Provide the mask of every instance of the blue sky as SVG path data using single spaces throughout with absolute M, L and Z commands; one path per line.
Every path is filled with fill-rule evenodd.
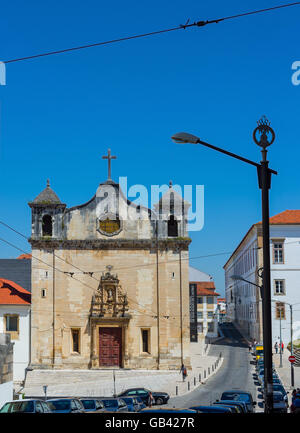
M 176 132 L 186 131 L 199 136 L 204 140 L 260 162 L 260 150 L 252 141 L 252 133 L 258 119 L 265 113 L 276 132 L 276 139 L 269 151 L 270 166 L 280 174 L 273 177 L 270 204 L 270 215 L 289 209 L 300 209 L 299 144 L 299 114 L 300 86 L 292 86 L 292 62 L 300 60 L 298 35 L 300 6 L 211 25 L 202 28 L 193 28 L 142 39 L 7 65 L 7 86 L 0 86 L 0 109 L 1 219 L 29 236 L 31 224 L 29 203 L 46 185 L 46 179 L 50 178 L 52 188 L 69 207 L 86 202 L 93 196 L 99 183 L 106 180 L 107 166 L 101 157 L 109 146 L 118 159 L 112 163 L 112 177 L 117 182 L 119 176 L 128 176 L 128 185 L 141 184 L 146 186 L 168 184 L 169 180 L 180 185 L 205 185 L 205 224 L 201 231 L 191 233 L 190 258 L 233 251 L 250 226 L 261 219 L 261 204 L 255 168 L 208 149 L 193 145 L 176 145 L 169 137 Z M 45 2 L 16 0 L 2 6 L 0 33 L 2 61 L 18 57 L 173 27 L 186 22 L 211 19 L 282 4 L 280 0 L 219 1 L 204 2 L 187 0 L 157 1 L 64 1 Z M 229 254 L 191 260 L 191 265 L 211 274 L 215 280 L 219 293 L 224 294 L 224 279 L 223 266 Z M 26 250 L 30 248 L 25 240 L 0 226 L 0 236 Z M 15 257 L 20 253 L 0 241 L 0 258 Z

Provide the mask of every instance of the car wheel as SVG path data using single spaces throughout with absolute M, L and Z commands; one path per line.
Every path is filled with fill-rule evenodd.
M 158 397 L 156 400 L 156 404 L 158 405 L 162 405 L 164 402 L 162 398 Z

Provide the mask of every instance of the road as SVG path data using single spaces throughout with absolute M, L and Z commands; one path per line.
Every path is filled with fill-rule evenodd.
M 166 406 L 171 407 L 190 407 L 196 405 L 209 405 L 219 398 L 224 390 L 229 390 L 235 388 L 250 391 L 256 402 L 256 387 L 253 375 L 254 371 L 254 367 L 252 363 L 252 357 L 249 352 L 247 343 L 236 329 L 231 323 L 223 323 L 220 327 L 224 337 L 211 345 L 210 352 L 211 355 L 217 355 L 221 352 L 224 359 L 223 363 L 218 372 L 193 391 L 186 395 L 171 398 Z

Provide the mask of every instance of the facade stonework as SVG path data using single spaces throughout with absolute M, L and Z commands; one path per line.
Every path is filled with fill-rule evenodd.
M 68 209 L 58 198 L 49 185 L 30 205 L 32 212 L 32 234 L 30 240 L 32 250 L 31 368 L 75 369 L 106 368 L 115 367 L 137 369 L 177 369 L 183 364 L 190 366 L 189 351 L 190 338 L 189 321 L 189 270 L 188 251 L 190 240 L 186 231 L 188 206 L 178 206 L 179 197 L 173 191 L 171 185 L 166 195 L 176 202 L 171 204 L 169 214 L 165 209 L 161 212 L 158 205 L 157 218 L 153 218 L 154 212 L 144 207 L 136 206 L 125 198 L 118 184 L 110 180 L 100 185 L 94 197 L 85 204 Z M 172 230 L 168 230 L 170 216 L 172 216 Z

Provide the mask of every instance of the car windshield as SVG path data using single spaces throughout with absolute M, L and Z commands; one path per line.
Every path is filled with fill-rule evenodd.
M 19 401 L 17 402 L 11 403 L 7 403 L 2 407 L 1 412 L 6 412 L 10 413 L 17 412 L 34 412 L 34 402 L 32 401 Z
M 54 406 L 55 410 L 69 410 L 71 402 L 68 400 L 55 400 L 50 402 Z
M 242 401 L 248 403 L 252 402 L 251 401 L 250 397 L 248 394 L 244 393 L 232 393 L 226 392 L 222 394 L 222 400 L 231 400 Z
M 102 400 L 105 407 L 118 407 L 118 401 L 116 400 Z
M 95 401 L 93 400 L 81 400 L 82 403 L 85 409 L 94 409 L 95 407 Z

